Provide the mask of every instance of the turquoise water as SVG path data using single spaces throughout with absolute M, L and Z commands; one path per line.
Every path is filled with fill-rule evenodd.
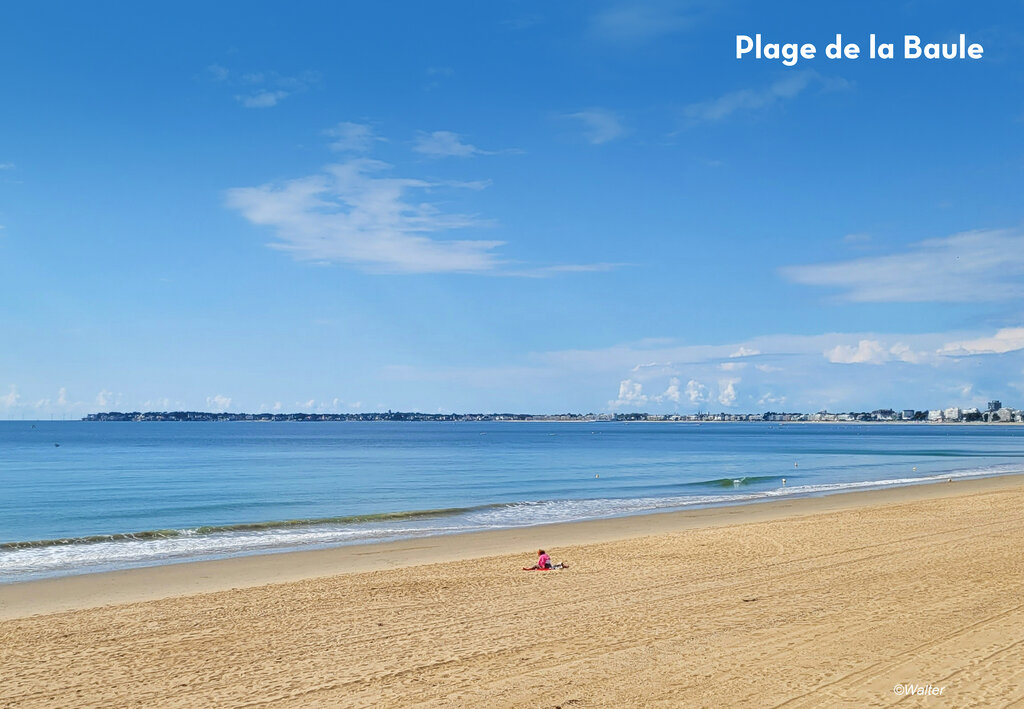
M 575 423 L 158 423 L 0 422 L 0 580 L 9 581 L 205 558 L 606 517 L 717 504 L 742 503 L 944 479 L 1024 472 L 1024 429 L 1011 426 L 846 425 Z

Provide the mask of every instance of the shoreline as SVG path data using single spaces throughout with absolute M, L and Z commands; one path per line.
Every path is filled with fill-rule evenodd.
M 614 542 L 699 529 L 738 526 L 917 501 L 983 494 L 993 491 L 1024 488 L 1024 475 L 1004 475 L 799 497 L 588 520 L 365 543 L 314 549 L 262 553 L 211 560 L 186 561 L 127 569 L 0 583 L 0 620 L 83 609 L 123 603 L 133 603 L 358 573 L 517 554 L 528 560 L 531 550 Z
M 205 706 L 348 707 L 584 707 L 589 708 L 707 706 L 752 707 L 891 706 L 931 688 L 941 706 L 1024 706 L 1024 516 L 1024 478 L 1012 476 L 793 500 L 747 507 L 665 514 L 435 539 L 430 543 L 256 557 L 262 571 L 249 558 L 56 581 L 24 585 L 24 611 L 49 609 L 51 613 L 0 620 L 0 704 L 13 707 Z M 544 573 L 519 571 L 534 560 L 539 544 L 571 568 Z M 193 585 L 161 586 L 182 569 L 188 572 Z M 75 599 L 91 583 L 93 597 Z

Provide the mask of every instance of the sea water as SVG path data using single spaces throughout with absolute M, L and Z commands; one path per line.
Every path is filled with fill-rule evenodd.
M 599 518 L 920 483 L 1024 472 L 1024 428 L 998 425 L 696 423 L 242 422 L 18 422 L 0 422 L 0 582 L 229 556 Z

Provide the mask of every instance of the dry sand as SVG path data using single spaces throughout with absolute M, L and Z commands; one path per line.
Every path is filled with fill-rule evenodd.
M 0 706 L 105 707 L 282 706 L 651 707 L 1024 706 L 1024 482 L 1018 476 L 721 509 L 204 563 L 0 586 Z M 572 566 L 566 571 L 522 573 L 539 544 Z M 908 697 L 893 691 L 908 684 L 943 693 Z

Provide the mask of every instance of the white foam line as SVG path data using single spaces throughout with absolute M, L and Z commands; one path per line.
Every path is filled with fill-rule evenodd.
M 0 551 L 0 580 L 9 581 L 192 560 L 362 542 L 383 541 L 419 536 L 433 536 L 454 533 L 633 515 L 656 511 L 753 502 L 790 496 L 811 496 L 845 491 L 927 483 L 947 479 L 958 479 L 1024 472 L 1020 465 L 1005 465 L 932 475 L 878 480 L 786 486 L 746 493 L 638 498 L 531 501 L 422 521 L 368 522 L 345 525 L 323 525 L 217 533 L 205 535 L 186 534 L 176 537 L 102 542 Z

